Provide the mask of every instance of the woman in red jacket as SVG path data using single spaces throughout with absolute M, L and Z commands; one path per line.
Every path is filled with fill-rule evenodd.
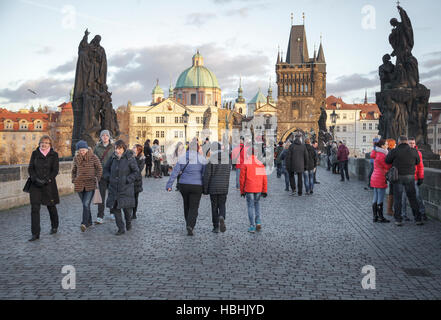
M 386 164 L 385 159 L 388 153 L 387 147 L 387 143 L 385 139 L 382 139 L 376 143 L 375 153 L 371 153 L 371 157 L 375 159 L 374 162 L 374 170 L 371 177 L 371 187 L 374 188 L 374 194 L 372 207 L 373 211 L 373 221 L 375 222 L 379 221 L 384 223 L 391 222 L 383 217 L 383 203 L 387 186 L 386 174 L 392 165 Z
M 246 151 L 248 156 L 241 168 L 240 175 L 240 191 L 242 197 L 246 197 L 250 226 L 247 232 L 254 233 L 261 229 L 260 208 L 259 203 L 261 196 L 265 198 L 267 195 L 267 181 L 266 170 L 263 164 L 255 156 L 255 151 L 253 146 Z

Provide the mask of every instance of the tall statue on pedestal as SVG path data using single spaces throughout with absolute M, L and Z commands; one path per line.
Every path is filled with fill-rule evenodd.
M 436 159 L 437 156 L 431 151 L 431 147 L 428 143 L 427 132 L 428 103 L 430 95 L 430 91 L 423 85 L 419 83 L 419 79 L 418 60 L 412 55 L 412 51 L 414 44 L 414 38 L 412 24 L 405 10 L 398 5 L 397 7 L 401 20 L 401 22 L 394 18 L 389 21 L 393 28 L 388 38 L 393 50 L 391 54 L 385 54 L 383 57 L 383 63 L 379 68 L 379 75 L 381 83 L 381 92 L 376 92 L 376 102 L 380 110 L 381 114 L 379 122 L 379 135 L 386 139 L 390 138 L 398 140 L 399 136 L 403 135 L 415 137 L 417 144 L 425 159 Z M 396 57 L 396 61 L 395 65 L 390 61 L 392 57 Z
M 107 61 L 104 48 L 100 45 L 101 37 L 98 35 L 88 44 L 88 37 L 90 33 L 87 28 L 79 45 L 78 56 L 75 79 L 75 83 L 72 100 L 74 118 L 74 122 L 72 138 L 72 154 L 75 154 L 75 145 L 80 140 L 85 140 L 89 146 L 94 146 L 98 140 L 100 131 L 106 129 L 111 133 L 112 137 L 118 137 L 120 134 L 115 112 L 112 106 L 111 94 L 108 90 L 106 82 L 107 78 Z

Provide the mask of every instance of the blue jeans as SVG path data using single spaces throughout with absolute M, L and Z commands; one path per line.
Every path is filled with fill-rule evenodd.
M 306 191 L 308 193 L 311 191 L 313 191 L 314 183 L 314 170 L 309 170 L 311 171 L 304 171 L 303 174 L 303 178 Z
M 239 189 L 240 187 L 240 169 L 236 168 L 236 188 Z
M 250 223 L 250 226 L 256 226 L 256 222 L 260 222 L 260 206 L 259 201 L 261 197 L 261 193 L 246 193 L 247 207 L 248 211 L 248 215 Z
M 277 177 L 281 177 L 283 168 L 282 169 L 282 165 L 281 163 L 277 163 L 276 166 Z
M 83 225 L 88 226 L 92 225 L 92 220 L 90 206 L 94 194 L 94 190 L 90 191 L 83 191 L 78 193 L 83 205 L 82 222 L 81 224 L 85 224 Z
M 386 189 L 387 188 L 374 188 L 374 194 L 372 203 L 375 204 L 375 203 L 379 204 L 383 203 L 385 195 Z
M 406 194 L 411 206 L 415 221 L 421 221 L 421 215 L 418 206 L 417 197 L 416 199 L 415 181 L 414 176 L 411 175 L 407 176 L 399 176 L 399 182 L 394 184 L 394 217 L 397 222 L 402 222 L 402 206 L 403 190 L 405 190 Z
M 425 214 L 425 206 L 422 198 L 420 192 L 418 184 L 417 186 L 417 181 L 415 181 L 415 190 L 418 207 L 420 214 L 423 215 Z M 401 214 L 403 218 L 406 218 L 407 216 L 407 197 L 405 191 L 406 190 L 403 190 L 402 203 L 402 209 Z
M 290 183 L 289 180 L 289 174 L 285 166 L 283 166 L 282 169 L 282 174 L 284 175 L 285 183 L 285 190 L 289 190 Z

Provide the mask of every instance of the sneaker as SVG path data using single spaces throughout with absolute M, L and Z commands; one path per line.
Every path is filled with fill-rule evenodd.
M 222 215 L 219 219 L 220 226 L 220 230 L 221 232 L 225 232 L 226 231 L 225 220 L 223 216 Z
M 114 214 L 110 214 L 110 218 L 113 222 L 115 219 L 115 218 Z
M 261 224 L 261 220 L 260 219 L 256 221 L 256 231 L 260 231 L 262 227 Z
M 255 233 L 256 232 L 256 228 L 254 226 L 250 226 L 248 230 L 249 233 Z
M 81 225 L 80 227 L 82 232 L 85 232 L 87 228 L 86 225 L 82 224 Z
M 95 224 L 103 224 L 103 219 L 99 217 L 98 217 L 95 222 Z
M 122 230 L 118 230 L 118 232 L 114 235 L 118 236 L 121 235 L 125 233 L 126 232 Z
M 187 226 L 186 230 L 187 228 L 187 235 L 189 236 L 193 236 L 193 229 L 189 226 Z
M 215 233 L 219 233 L 220 232 L 219 227 L 213 227 L 212 232 Z
M 416 221 L 415 224 L 419 226 L 424 225 L 423 221 Z

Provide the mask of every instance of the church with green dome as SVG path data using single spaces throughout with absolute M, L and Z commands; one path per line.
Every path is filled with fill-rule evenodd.
M 221 106 L 221 90 L 217 79 L 214 73 L 204 66 L 204 60 L 199 51 L 192 57 L 192 66 L 183 71 L 178 78 L 174 91 L 175 100 L 184 105 L 191 106 L 201 105 L 218 107 Z

